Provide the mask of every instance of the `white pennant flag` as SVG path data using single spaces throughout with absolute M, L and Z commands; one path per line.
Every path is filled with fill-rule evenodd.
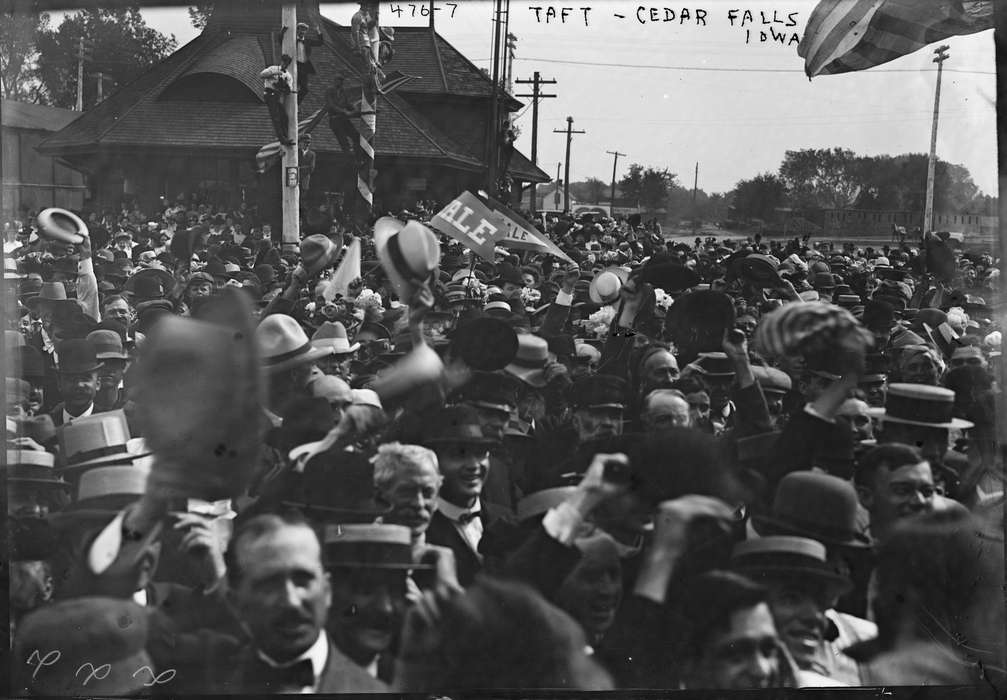
M 337 294 L 347 297 L 350 283 L 361 276 L 361 240 L 355 237 L 347 248 L 343 258 L 330 280 L 323 294 L 326 301 L 333 301 Z

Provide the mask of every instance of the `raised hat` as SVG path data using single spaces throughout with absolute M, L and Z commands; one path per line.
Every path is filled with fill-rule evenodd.
M 277 372 L 289 369 L 305 363 L 313 362 L 322 357 L 332 354 L 332 349 L 313 346 L 302 328 L 293 317 L 283 314 L 271 314 L 262 320 L 254 332 L 261 362 L 268 372 Z
M 97 360 L 114 359 L 118 359 L 125 360 L 129 357 L 123 347 L 121 335 L 112 330 L 99 329 L 91 332 L 87 337 L 87 341 L 91 343 L 96 352 Z
M 546 386 L 545 368 L 548 362 L 548 344 L 546 340 L 538 336 L 530 334 L 519 334 L 518 339 L 518 347 L 514 358 L 504 369 L 531 386 L 540 388 Z
M 134 457 L 128 450 L 130 435 L 126 416 L 122 410 L 114 410 L 72 420 L 59 427 L 57 433 L 61 459 L 60 471 L 75 471 L 110 464 L 131 463 Z
M 326 321 L 313 334 L 310 342 L 313 347 L 327 349 L 334 355 L 346 355 L 357 351 L 361 345 L 358 341 L 350 346 L 345 326 L 339 322 Z
M 85 339 L 75 338 L 59 342 L 56 347 L 56 353 L 58 358 L 57 371 L 61 374 L 84 374 L 96 371 L 101 368 L 101 363 L 97 359 L 95 346 Z
M 724 352 L 707 352 L 705 353 L 700 353 L 697 359 L 691 364 L 702 374 L 708 376 L 717 376 L 724 377 L 736 375 L 733 363 Z
M 628 278 L 629 272 L 622 268 L 614 267 L 599 272 L 591 281 L 589 287 L 589 297 L 593 303 L 600 305 L 612 304 L 619 299 L 621 290 Z
M 879 418 L 882 422 L 886 421 L 927 427 L 964 430 L 974 427 L 974 423 L 952 416 L 956 392 L 946 388 L 920 384 L 904 383 L 888 384 L 884 408 L 871 407 L 868 411 L 870 415 Z
M 42 210 L 38 215 L 36 220 L 38 225 L 39 234 L 48 239 L 70 244 L 81 244 L 85 238 L 89 237 L 88 227 L 81 218 L 69 210 L 54 207 Z
M 751 368 L 753 375 L 765 393 L 766 392 L 785 394 L 792 390 L 792 380 L 784 371 L 771 367 L 753 365 Z
M 752 526 L 759 535 L 793 535 L 810 538 L 828 545 L 839 545 L 848 547 L 865 548 L 871 546 L 871 539 L 857 527 L 858 501 L 855 489 L 849 481 L 827 474 L 811 471 L 796 471 L 784 476 L 777 486 L 771 510 L 768 514 L 755 513 L 752 517 Z
M 406 570 L 428 568 L 413 563 L 411 533 L 408 527 L 392 524 L 349 524 L 331 524 L 324 527 L 323 544 L 326 566 L 336 568 L 346 567 L 351 568 Z
M 765 576 L 812 579 L 824 584 L 836 595 L 852 589 L 852 581 L 833 570 L 826 561 L 826 549 L 824 545 L 812 539 L 790 536 L 770 536 L 750 539 L 736 544 L 731 556 L 731 568 L 758 579 Z
M 391 217 L 382 217 L 374 225 L 374 242 L 377 256 L 383 268 L 395 287 L 400 299 L 407 301 L 411 298 L 416 288 L 428 282 L 438 267 L 440 260 L 440 248 L 437 238 L 431 230 L 416 220 L 404 224 Z
M 573 486 L 562 486 L 560 487 L 548 488 L 528 494 L 517 503 L 516 510 L 516 516 L 519 521 L 524 521 L 539 515 L 543 515 L 553 508 L 558 506 L 576 492 L 577 488 Z
M 301 263 L 310 275 L 316 274 L 320 271 L 333 264 L 339 257 L 342 247 L 342 237 L 335 241 L 327 236 L 320 234 L 315 234 L 305 237 L 301 242 L 299 250 Z

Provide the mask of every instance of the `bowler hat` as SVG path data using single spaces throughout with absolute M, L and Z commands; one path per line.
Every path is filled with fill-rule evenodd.
M 424 422 L 424 428 L 422 434 L 422 444 L 427 445 L 435 445 L 445 443 L 457 443 L 481 445 L 489 446 L 498 442 L 483 432 L 481 420 L 475 409 L 464 404 L 460 404 L 443 408 L 427 416 Z
M 165 270 L 154 268 L 146 268 L 136 272 L 125 281 L 123 293 L 134 297 L 135 301 L 143 301 L 165 297 L 173 291 L 174 285 L 174 279 L 170 273 Z
M 58 427 L 57 434 L 61 458 L 60 471 L 65 472 L 88 469 L 101 465 L 131 463 L 135 456 L 128 451 L 128 443 L 130 434 L 126 418 L 122 410 L 114 410 L 76 419 Z
M 412 552 L 412 542 L 409 528 L 400 525 L 386 524 L 351 524 L 330 524 L 325 527 L 323 537 L 324 560 L 327 568 L 354 568 L 397 570 L 406 571 L 430 566 L 414 564 Z
M 391 217 L 382 217 L 374 225 L 374 240 L 376 252 L 382 267 L 392 282 L 401 300 L 407 300 L 411 298 L 416 288 L 428 282 L 438 267 L 440 260 L 440 249 L 437 238 L 431 230 L 416 220 L 404 224 Z
M 627 390 L 626 381 L 617 376 L 600 374 L 580 378 L 571 387 L 570 395 L 572 404 L 578 408 L 624 408 Z
M 93 331 L 88 335 L 87 340 L 95 347 L 97 360 L 114 359 L 124 360 L 128 359 L 128 355 L 124 350 L 121 336 L 116 331 L 99 329 Z
M 894 383 L 887 386 L 884 408 L 869 408 L 868 413 L 884 422 L 891 422 L 936 428 L 964 430 L 975 426 L 972 422 L 951 416 L 955 400 L 955 392 L 947 388 L 911 383 Z
M 57 371 L 61 374 L 84 374 L 97 371 L 102 366 L 96 355 L 96 349 L 88 340 L 75 338 L 59 342 L 56 347 L 56 353 L 58 358 Z
M 763 577 L 812 580 L 821 585 L 832 595 L 839 595 L 851 589 L 853 585 L 848 578 L 839 574 L 827 563 L 825 546 L 819 542 L 804 537 L 784 536 L 769 536 L 746 540 L 735 545 L 731 558 L 731 568 L 758 580 Z
M 514 361 L 519 349 L 519 338 L 514 329 L 504 321 L 488 317 L 479 317 L 460 323 L 450 334 L 452 346 L 452 354 L 460 358 L 473 369 L 490 372 L 502 369 Z
M 311 362 L 334 353 L 331 347 L 325 348 L 313 346 L 302 328 L 293 317 L 283 314 L 271 314 L 261 321 L 255 331 L 255 337 L 259 352 L 261 362 L 268 372 L 278 372 Z
M 762 287 L 772 288 L 783 283 L 778 272 L 778 263 L 772 258 L 765 255 L 752 253 L 739 262 L 740 273 L 745 279 Z
M 545 368 L 548 362 L 548 344 L 546 340 L 538 336 L 530 334 L 519 334 L 518 339 L 518 348 L 514 358 L 504 369 L 531 386 L 540 388 L 546 386 Z
M 350 354 L 358 350 L 360 346 L 359 342 L 350 345 L 345 326 L 339 322 L 325 321 L 312 336 L 310 342 L 313 347 L 327 349 L 334 355 L 345 355 Z
M 356 340 L 362 342 L 368 342 L 376 340 L 391 340 L 391 333 L 386 327 L 380 324 L 372 322 L 363 322 L 357 332 Z
M 498 372 L 474 371 L 469 381 L 460 389 L 458 399 L 473 406 L 492 409 L 508 413 L 516 409 L 518 402 L 518 395 L 520 388 L 519 381 L 511 375 Z
M 777 486 L 770 512 L 766 514 L 753 514 L 751 524 L 758 535 L 792 535 L 814 539 L 828 545 L 862 548 L 871 546 L 871 539 L 857 527 L 858 498 L 852 484 L 848 481 L 832 475 L 810 471 L 797 471 L 784 476 Z
M 814 272 L 810 281 L 812 287 L 817 290 L 829 290 L 834 289 L 836 285 L 834 275 L 830 272 L 823 271 L 819 272 Z

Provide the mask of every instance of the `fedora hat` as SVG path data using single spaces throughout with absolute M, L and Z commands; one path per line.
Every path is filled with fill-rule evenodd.
M 804 537 L 784 536 L 769 536 L 746 540 L 735 545 L 731 557 L 731 569 L 758 579 L 769 576 L 796 579 L 812 580 L 824 585 L 834 596 L 852 589 L 852 582 L 832 569 L 826 561 L 826 547 L 819 542 Z
M 741 259 L 738 265 L 741 276 L 747 280 L 760 286 L 770 288 L 778 286 L 783 283 L 778 271 L 779 264 L 772 258 L 766 255 L 753 253 Z
M 828 545 L 862 548 L 871 547 L 871 539 L 857 528 L 858 501 L 856 491 L 850 482 L 835 476 L 811 471 L 797 471 L 784 476 L 777 486 L 770 513 L 753 514 L 751 523 L 756 533 L 763 536 L 778 535 L 791 535 L 810 538 Z
M 589 297 L 593 303 L 600 305 L 612 304 L 619 299 L 621 289 L 628 279 L 629 272 L 623 268 L 613 267 L 601 271 L 591 280 L 588 291 Z
M 360 347 L 360 343 L 349 344 L 346 328 L 341 322 L 326 321 L 313 334 L 310 341 L 311 345 L 316 348 L 329 349 L 332 355 L 346 355 L 357 351 Z
M 135 303 L 136 302 L 165 297 L 173 291 L 174 285 L 174 278 L 167 270 L 150 267 L 138 270 L 126 280 L 123 290 L 124 294 L 133 297 Z
M 697 359 L 692 364 L 700 374 L 712 377 L 724 377 L 736 375 L 733 363 L 724 352 L 707 352 L 699 354 Z
M 458 443 L 489 446 L 498 442 L 484 433 L 482 423 L 478 412 L 472 407 L 463 404 L 459 404 L 439 409 L 429 414 L 424 421 L 422 436 L 422 444 L 429 446 L 447 443 Z
M 304 238 L 301 242 L 299 250 L 301 263 L 311 277 L 331 265 L 338 259 L 342 248 L 342 238 L 335 242 L 327 236 L 320 234 L 314 234 Z
M 78 244 L 89 237 L 88 227 L 80 217 L 68 210 L 54 207 L 41 210 L 36 219 L 40 235 L 51 240 L 72 244 Z
M 894 383 L 888 385 L 884 408 L 868 408 L 869 415 L 879 418 L 883 422 L 887 421 L 926 427 L 963 430 L 974 427 L 974 423 L 952 416 L 955 399 L 955 392 L 947 388 L 911 383 Z
M 69 421 L 57 429 L 57 438 L 60 449 L 61 461 L 60 472 L 74 471 L 110 464 L 131 463 L 135 455 L 129 452 L 128 445 L 130 434 L 125 414 L 122 410 L 115 410 Z
M 96 347 L 87 340 L 82 338 L 76 338 L 63 341 L 57 344 L 56 353 L 58 358 L 57 367 L 57 372 L 61 374 L 84 374 L 97 371 L 102 365 L 96 355 Z
M 518 351 L 519 341 L 518 335 L 510 325 L 501 320 L 488 317 L 478 317 L 459 324 L 450 334 L 452 354 L 460 358 L 471 368 L 489 372 L 502 369 L 513 361 Z
M 41 287 L 37 295 L 24 300 L 29 309 L 34 310 L 43 304 L 50 305 L 59 305 L 68 302 L 75 303 L 67 297 L 65 285 L 61 282 L 44 282 Z
M 404 224 L 392 217 L 382 217 L 374 224 L 374 241 L 377 257 L 401 299 L 406 302 L 411 298 L 416 288 L 428 282 L 438 267 L 440 260 L 440 249 L 437 238 L 431 230 L 419 222 L 414 220 Z
M 39 450 L 15 449 L 6 450 L 6 462 L 5 475 L 9 486 L 20 484 L 36 486 L 51 486 L 62 489 L 69 490 L 70 486 L 54 471 L 55 457 L 52 453 Z
M 326 568 L 354 568 L 400 570 L 404 572 L 408 570 L 430 568 L 430 565 L 418 565 L 413 563 L 412 544 L 410 530 L 405 526 L 389 524 L 362 524 L 348 523 L 326 525 L 323 532 L 323 549 Z
M 518 346 L 513 360 L 504 369 L 524 382 L 536 388 L 540 388 L 546 386 L 545 370 L 548 360 L 548 344 L 546 340 L 538 336 L 530 334 L 519 334 L 518 339 Z
M 326 347 L 314 346 L 309 340 L 305 332 L 295 319 L 285 314 L 271 314 L 261 321 L 255 331 L 255 337 L 262 365 L 270 372 L 284 371 L 305 363 L 313 362 L 320 358 L 333 354 L 332 346 Z
M 99 329 L 91 332 L 87 337 L 87 341 L 91 343 L 96 352 L 96 356 L 97 360 L 114 359 L 127 360 L 130 356 L 125 352 L 120 334 L 112 330 Z

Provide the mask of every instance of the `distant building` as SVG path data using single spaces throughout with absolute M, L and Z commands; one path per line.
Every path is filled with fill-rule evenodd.
M 893 225 L 904 227 L 911 234 L 914 229 L 923 227 L 923 212 L 891 210 L 828 209 L 824 213 L 823 233 L 827 236 L 863 237 L 886 237 L 891 234 Z M 935 213 L 933 227 L 935 231 L 959 232 L 969 235 L 986 237 L 996 235 L 998 228 L 998 217 L 972 214 L 947 214 Z
M 3 218 L 24 219 L 29 212 L 53 206 L 79 210 L 83 207 L 87 190 L 84 175 L 56 157 L 40 154 L 35 148 L 40 142 L 62 129 L 82 114 L 75 111 L 2 99 L 0 106 L 0 141 L 2 145 L 2 206 Z

